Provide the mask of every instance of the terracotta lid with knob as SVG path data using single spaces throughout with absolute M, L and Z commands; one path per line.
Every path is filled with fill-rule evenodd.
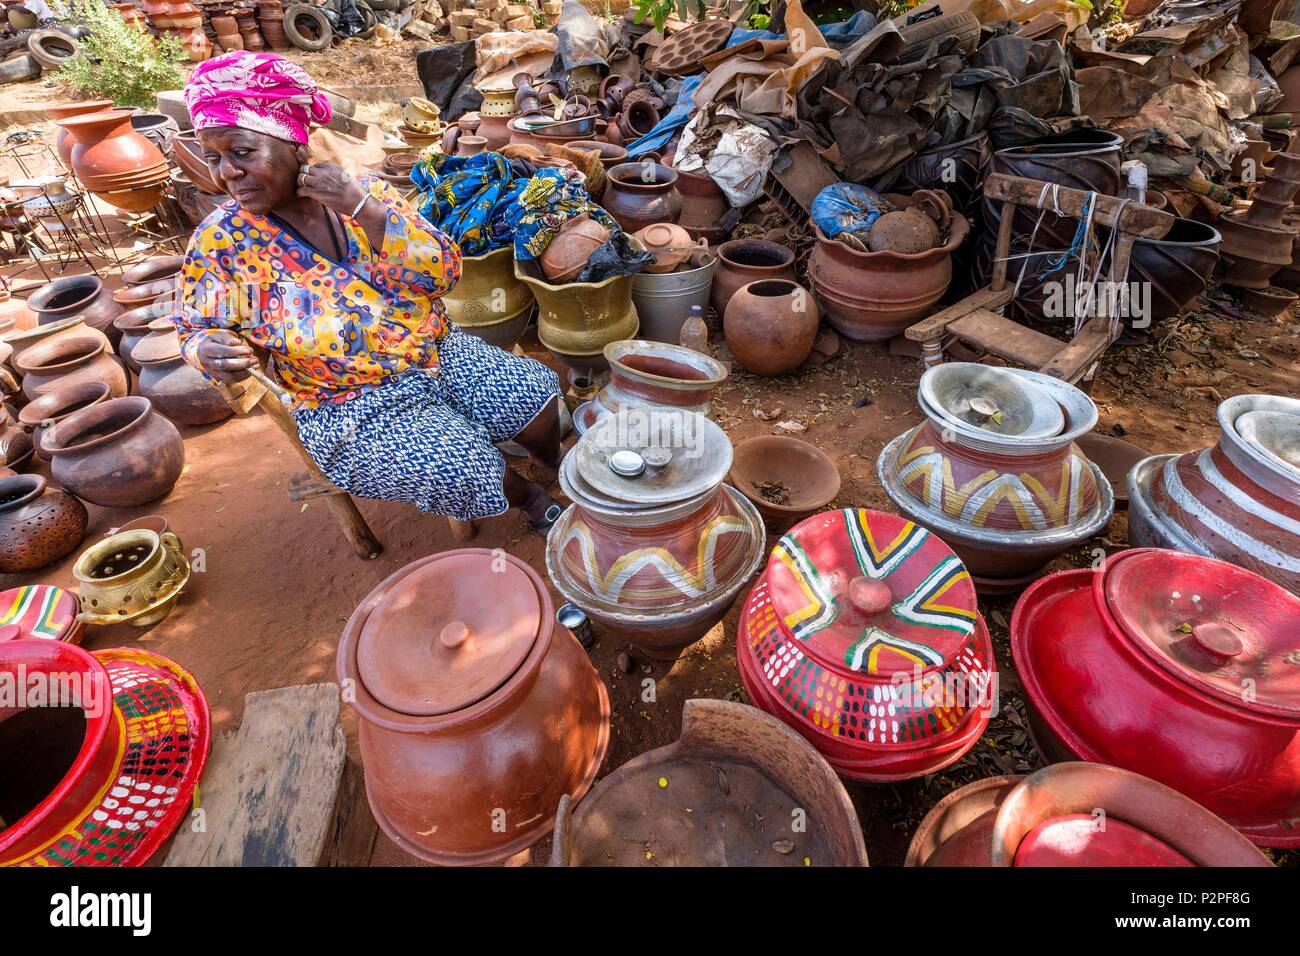
M 1216 559 L 1161 549 L 1135 549 L 1113 557 L 1094 581 L 1094 596 L 1119 633 L 1159 668 L 1193 688 L 1256 715 L 1300 719 L 1300 658 L 1295 639 L 1300 630 L 1300 598 L 1253 572 Z
M 442 716 L 462 710 L 488 698 L 515 674 L 534 646 L 541 628 L 549 625 L 535 584 L 519 566 L 485 551 L 463 551 L 444 554 L 401 577 L 378 598 L 366 620 L 357 645 L 357 671 L 368 693 L 384 706 L 401 714 L 419 717 Z

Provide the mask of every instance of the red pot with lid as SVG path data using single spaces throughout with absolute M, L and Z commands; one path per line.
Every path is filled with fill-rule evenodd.
M 742 683 L 754 704 L 790 724 L 807 738 L 843 777 L 870 782 L 896 781 L 933 773 L 957 760 L 972 748 L 988 723 L 996 666 L 986 625 L 976 609 L 975 591 L 968 571 L 946 544 L 921 526 L 891 514 L 863 509 L 842 509 L 807 517 L 781 539 L 747 600 L 738 625 L 737 656 Z
M 1011 621 L 1011 648 L 1031 711 L 1032 725 L 1041 753 L 1053 760 L 1087 760 L 1139 771 L 1187 795 L 1239 829 L 1258 846 L 1300 847 L 1300 598 L 1253 572 L 1210 558 L 1161 549 L 1132 549 L 1108 558 L 1099 569 L 1070 570 L 1046 577 L 1029 588 L 1018 602 Z
M 552 601 L 540 577 L 523 562 L 498 550 L 464 549 L 428 556 L 392 574 L 368 595 L 350 618 L 339 645 L 337 668 L 343 688 L 353 691 L 368 800 L 378 822 L 389 837 L 413 856 L 442 865 L 478 865 L 502 862 L 550 833 L 562 795 L 579 801 L 591 786 L 608 745 L 610 712 L 607 691 L 573 634 L 555 623 Z

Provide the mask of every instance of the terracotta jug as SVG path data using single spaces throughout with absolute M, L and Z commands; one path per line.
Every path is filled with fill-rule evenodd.
M 62 127 L 69 130 L 74 140 L 71 156 L 72 169 L 83 182 L 103 182 L 109 179 L 116 180 L 144 170 L 166 165 L 166 158 L 150 140 L 135 131 L 131 124 L 132 112 L 127 110 L 113 110 L 105 112 L 85 114 L 60 121 Z
M 797 369 L 810 354 L 818 332 L 820 312 L 811 294 L 797 283 L 780 279 L 762 280 L 745 285 L 732 296 L 724 315 L 724 332 L 727 345 L 737 362 L 750 373 L 767 376 L 782 375 Z
M 16 573 L 35 570 L 56 562 L 74 550 L 84 538 L 88 517 L 85 507 L 76 497 L 61 489 L 49 486 L 44 478 L 38 475 L 21 475 L 0 479 L 0 573 Z
M 562 796 L 580 801 L 593 782 L 608 745 L 610 710 L 606 689 L 575 637 L 555 621 L 553 604 L 542 579 L 521 560 L 499 551 L 467 549 L 434 554 L 406 566 L 379 584 L 352 613 L 339 644 L 337 668 L 341 684 L 354 689 L 367 797 L 381 829 L 409 854 L 443 865 L 477 865 L 501 862 L 550 834 Z
M 178 424 L 201 425 L 221 421 L 233 415 L 233 410 L 220 393 L 202 374 L 182 357 L 177 333 L 167 320 L 161 320 L 168 323 L 168 331 L 153 331 L 135 346 L 131 357 L 139 364 L 139 393 L 149 399 L 158 411 Z
M 634 233 L 646 226 L 661 222 L 676 223 L 682 212 L 682 199 L 676 187 L 677 174 L 669 168 L 655 163 L 629 162 L 609 170 L 607 184 L 600 203 L 627 233 Z
M 125 364 L 111 354 L 103 342 L 89 337 L 77 337 L 40 343 L 24 352 L 16 364 L 23 375 L 23 391 L 29 400 L 35 400 L 46 394 L 68 386 L 89 382 L 100 382 L 108 386 L 113 397 L 120 398 L 128 395 L 129 385 Z
M 796 281 L 793 252 L 777 243 L 759 239 L 740 239 L 723 243 L 718 249 L 718 261 L 715 267 L 710 302 L 719 316 L 725 316 L 726 307 L 734 293 L 748 283 L 765 279 L 784 279 L 792 282 Z

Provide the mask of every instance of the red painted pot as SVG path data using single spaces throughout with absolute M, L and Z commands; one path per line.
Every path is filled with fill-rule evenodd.
M 1132 549 L 1108 558 L 1099 569 L 1066 571 L 1043 578 L 1024 592 L 1011 620 L 1011 650 L 1030 706 L 1033 730 L 1041 752 L 1051 760 L 1086 760 L 1140 771 L 1198 801 L 1263 846 L 1300 846 L 1300 669 L 1294 663 L 1300 599 L 1270 581 L 1225 562 L 1161 549 Z
M 990 685 L 997 671 L 986 626 L 977 612 L 974 587 L 964 565 L 940 539 L 918 525 L 891 514 L 863 509 L 847 509 L 814 515 L 795 526 L 772 551 L 767 567 L 748 597 L 738 628 L 737 655 L 741 679 L 752 702 L 800 731 L 843 777 L 872 782 L 903 780 L 938 771 L 963 756 L 978 740 L 989 720 Z

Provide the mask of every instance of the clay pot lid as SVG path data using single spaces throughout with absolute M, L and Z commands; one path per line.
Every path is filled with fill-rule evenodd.
M 681 409 L 649 406 L 626 409 L 600 417 L 574 447 L 576 468 L 583 481 L 598 492 L 618 500 L 649 507 L 684 501 L 699 496 L 723 482 L 733 462 L 732 444 L 720 427 L 702 415 Z
M 964 430 L 973 429 L 1028 441 L 1043 440 L 1060 434 L 1065 428 L 1064 412 L 1052 395 L 1032 381 L 1009 370 L 977 363 L 945 363 L 923 374 L 919 388 L 922 405 L 934 411 L 943 419 Z
M 1240 415 L 1234 423 L 1237 432 L 1241 439 L 1272 459 L 1283 467 L 1296 473 L 1297 480 L 1300 480 L 1300 416 L 1276 410 L 1253 410 Z
M 1025 836 L 1016 851 L 1012 865 L 1019 867 L 1103 866 L 1108 867 L 1193 867 L 1194 863 L 1174 848 L 1144 831 L 1121 820 L 1106 818 L 1102 827 L 1092 814 L 1072 813 L 1049 819 L 1039 824 Z
M 533 647 L 544 624 L 542 603 L 532 580 L 512 562 L 498 560 L 489 552 L 449 552 L 405 575 L 379 596 L 363 627 L 357 646 L 358 673 L 368 693 L 390 710 L 416 717 L 441 716 L 461 710 L 488 698 L 517 671 Z
M 890 676 L 898 672 L 927 671 L 948 665 L 967 644 L 978 620 L 974 585 L 962 562 L 942 540 L 919 525 L 892 514 L 866 509 L 846 509 L 817 514 L 797 524 L 774 548 L 766 570 L 773 610 L 802 652 L 833 673 Z
M 1216 559 L 1161 549 L 1134 549 L 1111 558 L 1094 581 L 1094 594 L 1126 639 L 1163 670 L 1197 690 L 1255 715 L 1300 719 L 1300 661 L 1296 661 L 1296 623 L 1300 618 L 1300 599 L 1276 584 L 1247 570 Z
M 80 608 L 75 594 L 52 585 L 40 584 L 25 586 L 0 592 L 0 642 L 16 639 L 80 640 L 77 617 Z

